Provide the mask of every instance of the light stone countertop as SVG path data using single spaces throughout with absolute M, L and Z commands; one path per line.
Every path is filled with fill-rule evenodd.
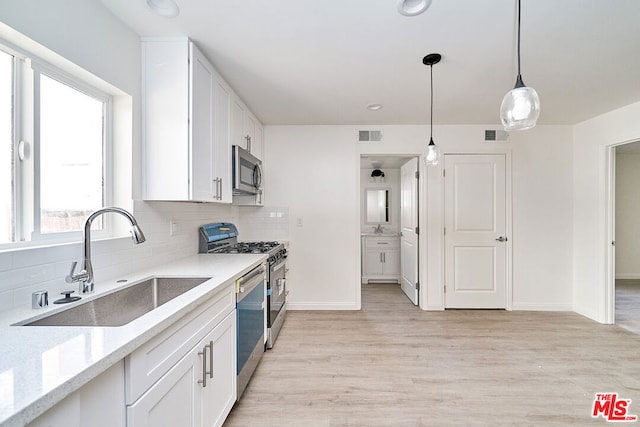
M 62 308 L 51 301 L 49 307 L 40 310 L 18 309 L 0 314 L 0 423 L 1 427 L 23 426 L 37 417 L 119 361 L 212 295 L 218 287 L 249 271 L 268 258 L 263 254 L 222 255 L 199 254 L 187 257 L 168 264 L 103 282 L 96 280 L 95 293 L 84 297 L 79 303 L 99 296 L 104 293 L 153 276 L 186 277 L 212 277 L 211 279 L 125 325 L 117 327 L 93 327 L 11 326 L 11 324 L 58 311 L 78 305 L 71 303 Z M 127 283 L 116 283 L 116 279 L 127 279 Z

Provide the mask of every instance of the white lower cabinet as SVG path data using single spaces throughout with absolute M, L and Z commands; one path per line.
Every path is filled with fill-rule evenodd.
M 226 285 L 222 285 L 212 296 L 104 372 L 28 424 L 28 427 L 208 427 L 221 426 L 234 405 L 237 395 L 236 297 L 234 280 L 230 280 Z
M 210 352 L 209 369 L 206 386 L 201 388 L 202 394 L 202 421 L 200 425 L 208 427 L 215 426 L 221 426 L 235 403 L 237 394 L 236 389 L 237 378 L 236 369 L 236 320 L 236 314 L 234 310 L 201 344 L 210 345 Z
M 400 240 L 398 236 L 387 237 L 366 236 L 362 238 L 362 270 L 361 275 L 363 284 L 371 281 L 385 282 L 399 282 L 401 273 L 400 252 L 399 244 Z
M 235 402 L 236 377 L 235 372 L 236 348 L 235 344 L 236 328 L 235 311 L 230 314 L 150 388 L 133 404 L 127 407 L 127 426 L 132 427 L 221 426 Z
M 206 427 L 221 426 L 236 400 L 236 334 L 235 283 L 231 281 L 206 302 L 196 307 L 187 315 L 177 321 L 157 336 L 151 339 L 125 358 L 125 389 L 127 409 L 126 414 L 128 427 Z
M 124 363 L 121 361 L 70 395 L 27 425 L 29 427 L 125 427 L 124 367 Z

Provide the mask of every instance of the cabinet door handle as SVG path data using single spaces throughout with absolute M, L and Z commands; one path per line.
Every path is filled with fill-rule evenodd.
M 211 340 L 209 344 L 209 359 L 210 363 L 209 378 L 212 379 L 213 379 L 213 340 Z
M 383 252 L 382 254 L 383 256 L 383 263 L 386 263 L 386 253 Z
M 218 200 L 222 200 L 222 195 L 223 189 L 222 182 L 222 178 L 216 178 L 213 180 L 215 187 L 215 192 L 213 196 L 213 199 Z
M 201 383 L 204 389 L 206 386 L 206 373 L 207 375 L 206 366 L 206 352 L 208 345 L 205 345 L 202 352 L 197 352 L 199 353 L 197 354 L 202 356 L 202 379 L 197 381 L 199 385 Z

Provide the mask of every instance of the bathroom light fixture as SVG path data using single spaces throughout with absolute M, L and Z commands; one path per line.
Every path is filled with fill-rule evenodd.
M 433 65 L 438 63 L 442 58 L 440 54 L 436 53 L 427 54 L 423 59 L 423 65 L 430 65 L 430 138 L 425 159 L 427 165 L 437 165 L 440 158 L 440 153 L 439 149 L 435 144 L 432 137 L 433 131 Z
M 374 169 L 371 173 L 371 177 L 370 181 L 374 182 L 375 181 L 385 182 L 385 172 L 380 169 Z
M 179 8 L 174 0 L 147 0 L 147 4 L 151 10 L 152 10 L 158 15 L 169 18 L 173 18 L 178 16 L 180 12 Z
M 370 104 L 368 104 L 366 108 L 371 111 L 376 111 L 381 109 L 384 107 L 380 104 L 374 103 Z
M 433 0 L 398 0 L 398 4 L 397 8 L 399 13 L 406 16 L 415 16 L 420 14 L 427 10 L 430 6 Z
M 532 88 L 525 86 L 521 77 L 520 54 L 520 41 L 521 1 L 517 0 L 518 11 L 517 34 L 517 63 L 518 73 L 514 89 L 508 92 L 503 99 L 500 110 L 500 118 L 504 128 L 506 131 L 517 130 L 523 130 L 531 128 L 535 126 L 540 113 L 540 101 L 537 92 Z

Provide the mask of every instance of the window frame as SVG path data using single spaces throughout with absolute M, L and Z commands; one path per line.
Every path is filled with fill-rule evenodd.
M 13 46 L 5 40 L 0 39 L 0 50 L 13 56 L 13 128 L 12 133 L 13 155 L 13 173 L 14 191 L 12 197 L 13 241 L 0 243 L 0 250 L 28 246 L 38 246 L 76 241 L 82 238 L 83 230 L 79 230 L 50 233 L 42 233 L 40 229 L 40 112 L 39 104 L 40 94 L 40 76 L 44 75 L 103 103 L 102 114 L 103 119 L 102 136 L 102 207 L 112 205 L 115 197 L 114 178 L 114 96 L 98 87 L 83 76 L 68 72 L 30 53 Z M 98 239 L 114 237 L 115 231 L 109 217 L 104 215 L 101 229 L 92 229 L 92 236 Z M 24 159 L 19 158 L 19 151 L 25 152 Z

